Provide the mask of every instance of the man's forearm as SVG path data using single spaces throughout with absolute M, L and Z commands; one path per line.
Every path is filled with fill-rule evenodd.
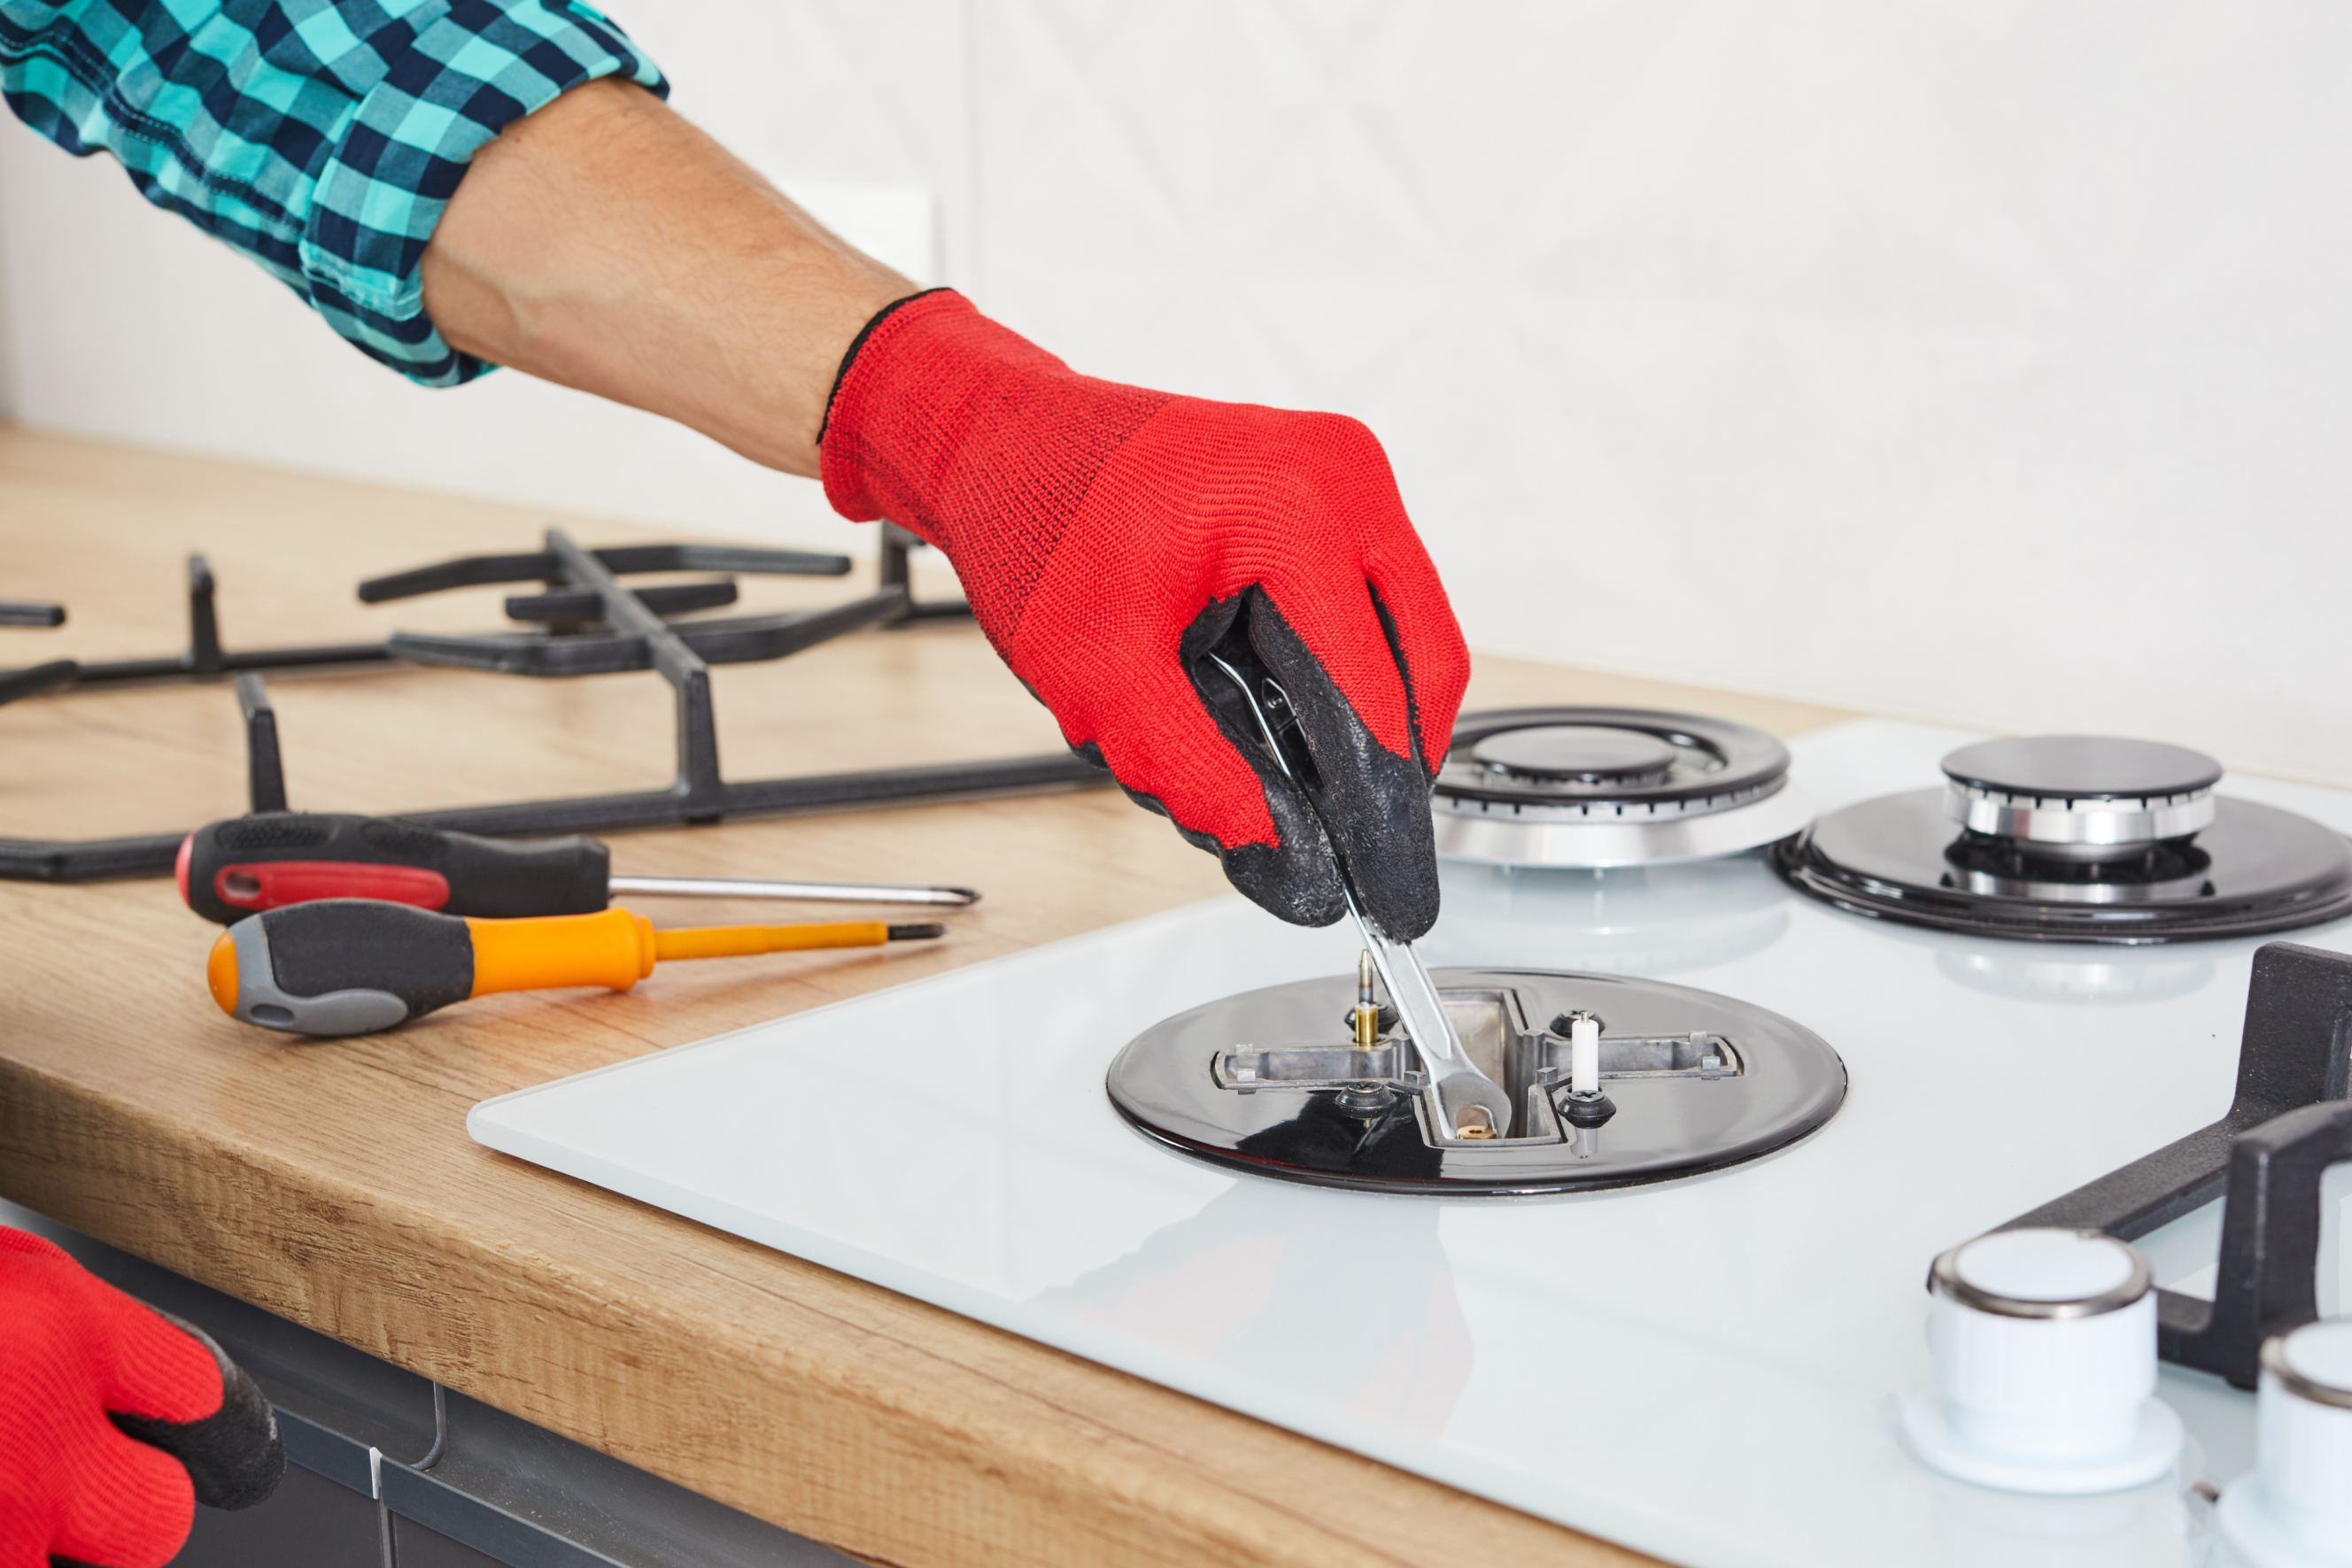
M 449 342 L 468 353 L 686 423 L 758 463 L 802 476 L 818 472 L 816 439 L 835 371 L 856 331 L 883 306 L 913 291 L 912 284 L 829 235 L 750 168 L 642 89 L 610 81 L 587 84 L 509 128 L 478 152 L 424 255 L 425 309 Z

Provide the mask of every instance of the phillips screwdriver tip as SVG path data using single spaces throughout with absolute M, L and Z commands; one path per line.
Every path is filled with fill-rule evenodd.
M 892 941 L 940 938 L 946 934 L 946 925 L 936 923 L 891 924 L 887 930 L 887 938 Z

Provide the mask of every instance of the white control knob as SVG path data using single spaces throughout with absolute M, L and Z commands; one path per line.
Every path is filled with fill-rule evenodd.
M 2156 1398 L 2156 1301 L 2147 1264 L 2130 1246 L 2097 1232 L 2039 1228 L 1992 1232 L 1940 1255 L 1931 1270 L 1929 1337 L 1937 1365 L 1933 1390 L 1908 1397 L 1901 1408 L 1904 1435 L 1925 1463 L 1961 1479 L 2006 1490 L 2046 1493 L 2098 1492 L 2139 1485 L 2174 1468 L 2183 1438 L 2178 1416 Z
M 2336 1318 L 2305 1325 L 2268 1340 L 2263 1349 L 2257 1407 L 2257 1469 L 2224 1492 L 2219 1518 L 2223 1531 L 2242 1558 L 2261 1568 L 2328 1568 L 2352 1563 L 2352 1318 Z

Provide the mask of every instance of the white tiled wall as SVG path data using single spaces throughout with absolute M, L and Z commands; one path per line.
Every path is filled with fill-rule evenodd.
M 614 5 L 680 82 L 678 102 L 781 179 L 921 184 L 939 198 L 947 276 L 1084 369 L 1194 392 L 1347 409 L 1381 433 L 1476 645 L 2012 728 L 2146 731 L 2209 747 L 2236 763 L 2352 779 L 2352 200 L 2343 193 L 2352 129 L 2352 9 L 2320 5 L 1737 0 L 705 0 L 693 6 Z M 797 538 L 842 538 L 805 489 L 751 473 L 699 441 L 520 379 L 438 398 L 391 384 L 271 298 L 275 287 L 140 211 L 113 172 L 74 167 L 19 133 L 0 137 L 0 287 L 20 414 L 31 421 L 713 526 L 771 518 Z

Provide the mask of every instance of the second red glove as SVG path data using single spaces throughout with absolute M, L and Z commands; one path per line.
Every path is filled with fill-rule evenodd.
M 271 1409 L 257 1386 L 208 1340 L 96 1279 L 55 1245 L 20 1231 L 0 1228 L 0 1568 L 48 1568 L 53 1558 L 105 1568 L 160 1568 L 178 1552 L 189 1531 L 194 1502 L 241 1508 L 268 1497 L 283 1470 L 283 1451 Z
M 1292 697 L 1318 777 L 1307 785 L 1352 870 L 1368 914 L 1394 936 L 1417 937 L 1435 920 L 1438 891 L 1427 794 L 1467 684 L 1468 656 L 1437 574 L 1407 517 L 1380 444 L 1349 418 L 1183 398 L 1087 378 L 980 314 L 958 294 L 939 290 L 896 305 L 870 322 L 845 359 L 821 445 L 826 494 L 845 517 L 899 522 L 941 550 L 955 567 L 980 623 L 1002 657 L 1055 716 L 1069 744 L 1105 764 L 1128 792 L 1170 816 L 1186 839 L 1215 852 L 1237 888 L 1286 920 L 1317 925 L 1339 919 L 1344 908 L 1331 854 L 1305 795 L 1277 772 L 1201 655 L 1227 638 L 1241 638 Z

